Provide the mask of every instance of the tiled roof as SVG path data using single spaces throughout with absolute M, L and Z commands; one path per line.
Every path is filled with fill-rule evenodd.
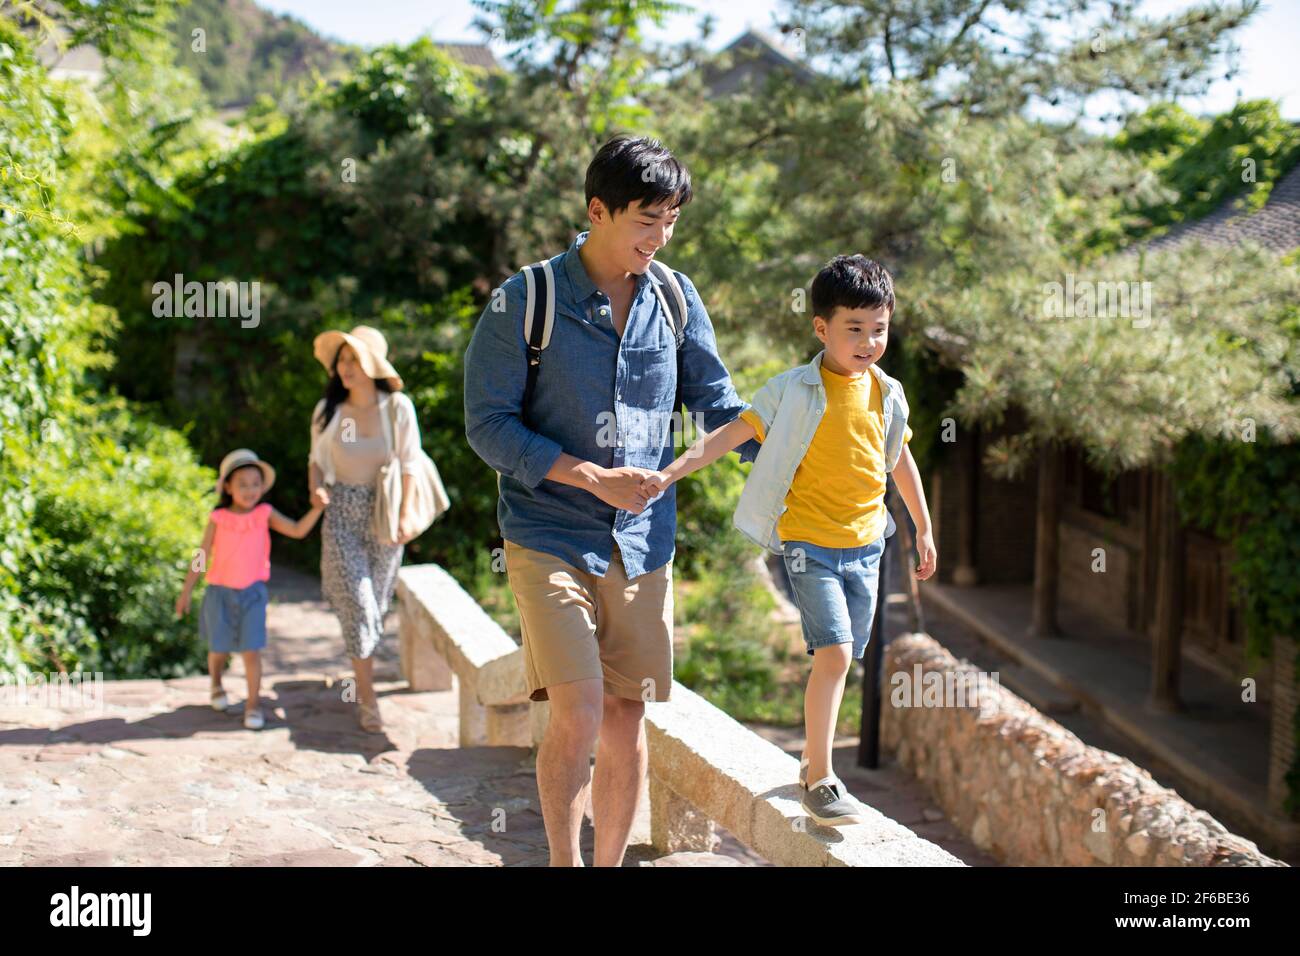
M 481 67 L 494 71 L 501 70 L 501 65 L 490 48 L 487 44 L 436 41 L 435 45 L 457 57 L 464 63 L 468 65 Z
M 1300 165 L 1296 165 L 1275 184 L 1264 207 L 1252 214 L 1246 209 L 1243 196 L 1228 200 L 1212 213 L 1198 220 L 1179 224 L 1168 233 L 1148 244 L 1147 249 L 1155 250 L 1193 241 L 1215 244 L 1239 244 L 1246 241 L 1253 241 L 1280 253 L 1286 253 L 1300 246 Z
M 720 69 L 716 62 L 708 62 L 703 66 L 702 76 L 712 96 L 725 96 L 753 84 L 761 85 L 767 76 L 778 71 L 790 71 L 798 82 L 805 82 L 815 75 L 808 66 L 785 50 L 778 42 L 761 31 L 749 28 L 721 51 L 723 60 L 730 56 L 732 60 L 725 69 Z

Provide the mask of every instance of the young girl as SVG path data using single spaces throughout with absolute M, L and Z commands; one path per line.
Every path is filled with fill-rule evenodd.
M 266 643 L 267 581 L 270 575 L 270 529 L 294 538 L 304 538 L 318 521 L 323 509 L 323 496 L 314 498 L 312 510 L 295 523 L 267 503 L 259 503 L 275 482 L 275 470 L 249 449 L 237 449 L 223 458 L 216 487 L 221 502 L 211 513 L 200 548 L 200 560 L 190 569 L 176 603 L 177 618 L 188 613 L 193 586 L 206 567 L 207 585 L 200 609 L 200 633 L 209 645 L 208 665 L 211 678 L 211 707 L 224 712 L 229 705 L 220 679 L 230 653 L 237 651 L 242 655 L 248 686 L 243 726 L 257 731 L 265 724 L 260 705 L 260 650 Z

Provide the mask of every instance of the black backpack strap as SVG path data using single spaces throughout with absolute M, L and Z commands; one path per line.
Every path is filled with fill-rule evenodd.
M 649 271 L 655 286 L 655 292 L 673 331 L 676 350 L 676 392 L 672 409 L 674 413 L 682 412 L 683 401 L 682 390 L 683 377 L 682 358 L 688 312 L 685 297 L 681 286 L 672 270 L 660 261 L 652 260 Z M 677 434 L 684 433 L 684 420 L 680 417 L 673 430 L 675 448 Z
M 527 374 L 521 410 L 522 421 L 528 423 L 528 411 L 536 383 L 542 351 L 548 346 L 555 315 L 555 283 L 550 261 L 545 260 L 525 267 L 522 271 L 525 279 L 526 301 L 523 329 L 524 337 L 527 344 Z

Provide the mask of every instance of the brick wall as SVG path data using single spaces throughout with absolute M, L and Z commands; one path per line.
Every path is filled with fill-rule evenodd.
M 1126 629 L 1133 625 L 1136 556 L 1123 544 L 1110 540 L 1090 529 L 1079 527 L 1063 519 L 1060 530 L 1059 565 L 1060 579 L 1059 598 L 1061 602 L 1085 610 L 1118 629 Z M 1094 549 L 1104 549 L 1105 572 L 1094 571 Z
M 1010 481 L 997 479 L 982 468 L 977 480 L 976 496 L 978 504 L 975 512 L 976 564 L 981 584 L 1031 583 L 1033 579 L 1037 486 L 1037 467 L 1031 464 L 1025 473 Z M 947 454 L 937 469 L 941 485 L 937 545 L 940 555 L 940 581 L 952 584 L 952 573 L 958 562 L 958 514 L 963 502 L 959 454 Z M 1021 431 L 1019 421 L 1009 421 L 997 430 L 981 430 L 979 456 L 981 461 L 988 445 L 1002 435 Z
M 1271 809 L 1283 814 L 1283 803 L 1288 791 L 1285 777 L 1292 765 L 1296 750 L 1294 718 L 1300 697 L 1295 676 L 1295 660 L 1297 645 L 1294 639 L 1275 636 L 1273 642 L 1273 670 L 1272 727 L 1270 748 L 1268 798 Z

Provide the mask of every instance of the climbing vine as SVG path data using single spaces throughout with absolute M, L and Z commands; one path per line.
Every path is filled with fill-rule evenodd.
M 1274 634 L 1297 635 L 1300 631 L 1300 508 L 1300 443 L 1278 443 L 1265 431 L 1252 440 L 1228 442 L 1197 438 L 1182 443 L 1171 466 L 1178 491 L 1180 513 L 1191 525 L 1233 543 L 1235 556 L 1230 571 L 1235 587 L 1235 598 L 1245 617 L 1247 658 L 1258 660 L 1272 655 Z M 1288 793 L 1284 809 L 1294 815 L 1300 808 L 1300 708 L 1293 717 L 1297 757 L 1287 775 Z M 1290 305 L 1279 325 L 1291 335 L 1293 356 L 1300 348 L 1300 307 Z M 1290 361 L 1293 397 L 1300 401 L 1300 378 L 1294 361 Z M 1293 664 L 1300 680 L 1300 650 Z

